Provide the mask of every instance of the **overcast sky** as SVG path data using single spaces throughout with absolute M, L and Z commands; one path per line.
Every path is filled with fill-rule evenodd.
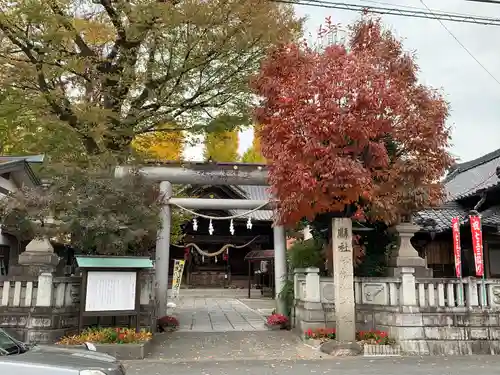
M 446 26 L 455 36 L 499 82 L 495 81 L 460 45 L 437 20 L 433 20 L 394 16 L 382 16 L 385 25 L 393 30 L 399 37 L 404 38 L 404 48 L 417 52 L 417 62 L 421 69 L 421 82 L 442 90 L 451 105 L 451 115 L 448 121 L 453 128 L 452 153 L 462 161 L 471 160 L 494 150 L 500 148 L 500 49 L 500 26 L 489 26 L 443 21 Z M 425 4 L 433 10 L 481 16 L 500 18 L 500 5 L 475 3 L 464 0 L 425 0 Z M 360 16 L 354 12 L 303 6 L 296 6 L 297 15 L 307 17 L 307 32 L 314 35 L 326 16 L 331 16 L 333 22 L 346 25 L 356 20 Z M 427 11 L 420 0 L 344 0 L 348 3 L 386 7 L 391 5 L 398 6 L 415 7 Z M 244 152 L 252 143 L 252 131 L 245 131 L 240 134 L 240 153 Z M 189 159 L 202 160 L 201 147 L 186 149 L 186 155 Z

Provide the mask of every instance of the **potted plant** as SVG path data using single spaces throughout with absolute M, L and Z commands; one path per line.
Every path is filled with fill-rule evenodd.
M 158 319 L 157 324 L 159 333 L 160 332 L 168 332 L 175 331 L 179 326 L 179 321 L 175 317 L 167 315 Z
M 283 329 L 288 329 L 289 323 L 289 319 L 285 315 L 276 313 L 274 313 L 267 317 L 266 326 L 269 328 L 274 330 Z

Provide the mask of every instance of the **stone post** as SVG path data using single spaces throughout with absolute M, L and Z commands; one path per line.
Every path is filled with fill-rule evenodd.
M 306 275 L 306 290 L 305 301 L 311 303 L 321 303 L 320 285 L 319 268 L 313 267 L 309 267 L 305 269 Z
M 36 302 L 36 307 L 52 307 L 53 291 L 54 291 L 53 284 L 53 277 L 52 273 L 43 273 L 38 276 L 38 284 Z
M 302 271 L 306 272 L 305 281 L 305 292 L 298 291 L 297 296 L 300 301 L 297 306 L 296 310 L 296 314 L 297 325 L 301 331 L 312 329 L 321 328 L 325 326 L 324 322 L 325 318 L 321 302 L 320 285 L 319 268 L 313 267 L 309 267 Z
M 60 260 L 58 256 L 54 253 L 54 249 L 47 238 L 40 239 L 33 239 L 26 247 L 24 252 L 19 255 L 18 262 L 24 275 L 37 276 L 44 274 L 52 274 L 55 270 Z
M 480 305 L 479 296 L 477 285 L 477 281 L 474 277 L 469 277 L 468 281 L 465 285 L 466 303 L 468 308 L 469 307 L 475 307 Z
M 398 232 L 399 238 L 399 243 L 397 249 L 395 249 L 391 255 L 389 262 L 388 273 L 390 277 L 397 277 L 401 275 L 401 269 L 404 267 L 410 267 L 415 269 L 415 275 L 418 277 L 432 277 L 432 270 L 427 268 L 426 260 L 420 257 L 417 251 L 411 243 L 411 239 L 420 228 L 419 226 L 409 223 L 402 223 L 393 228 Z
M 139 275 L 140 277 L 139 279 L 141 284 L 140 289 L 140 304 L 141 312 L 140 316 L 141 322 L 141 327 L 153 332 L 156 330 L 156 322 L 157 318 L 156 309 L 155 297 L 154 282 L 154 270 L 142 270 Z
M 294 269 L 294 299 L 297 300 L 300 298 L 300 292 L 299 287 L 300 289 L 299 277 L 305 274 L 306 270 L 302 268 L 298 268 Z
M 355 315 L 354 279 L 353 258 L 352 231 L 352 222 L 350 218 L 334 218 L 332 221 L 332 241 L 333 257 L 335 309 L 336 325 L 336 333 L 337 341 L 342 342 L 354 342 L 356 330 L 355 323 Z
M 400 269 L 401 275 L 401 279 L 400 300 L 402 306 L 415 306 L 417 305 L 415 276 L 414 275 L 415 269 L 410 267 L 404 267 Z

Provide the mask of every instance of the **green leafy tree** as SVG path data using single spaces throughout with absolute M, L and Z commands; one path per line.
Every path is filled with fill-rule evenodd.
M 15 235 L 22 240 L 34 238 L 48 238 L 64 243 L 70 243 L 76 248 L 85 253 L 112 254 L 147 254 L 154 248 L 159 221 L 160 202 L 159 204 L 157 185 L 143 179 L 140 175 L 136 174 L 124 179 L 115 179 L 110 169 L 93 162 L 90 166 L 88 163 L 70 167 L 59 165 L 53 167 L 51 171 L 52 177 L 47 185 L 29 189 L 23 189 L 0 201 L 0 217 L 6 218 L 3 223 L 6 231 Z M 171 242 L 177 242 L 182 235 L 180 224 L 186 219 L 179 213 L 173 216 L 171 235 Z
M 10 89 L 3 91 L 0 95 L 0 154 L 9 155 L 46 154 L 49 159 L 61 161 L 74 159 L 85 151 L 77 135 L 65 124 L 49 116 L 40 116 L 41 106 L 36 102 L 37 98 L 27 100 L 26 96 L 22 93 Z
M 26 97 L 25 106 L 31 108 L 33 102 L 35 117 L 50 113 L 54 126 L 64 132 L 72 131 L 88 154 L 96 154 L 108 151 L 122 153 L 137 135 L 156 131 L 203 130 L 207 125 L 206 119 L 228 114 L 246 117 L 252 97 L 248 84 L 249 78 L 258 71 L 261 58 L 270 47 L 291 41 L 299 35 L 303 22 L 294 17 L 292 7 L 264 0 L 216 0 L 212 1 L 194 0 L 173 1 L 141 0 L 135 2 L 102 0 L 35 0 L 14 2 L 0 0 L 0 63 L 3 71 L 0 76 L 1 88 L 15 90 Z

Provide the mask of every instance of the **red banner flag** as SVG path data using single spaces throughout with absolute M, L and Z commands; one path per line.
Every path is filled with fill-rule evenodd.
M 479 216 L 470 216 L 470 223 L 472 235 L 472 240 L 474 256 L 476 275 L 481 277 L 484 276 L 483 255 L 483 244 L 482 237 L 481 220 Z
M 454 256 L 456 276 L 457 278 L 461 278 L 462 276 L 461 254 L 460 235 L 460 224 L 459 219 L 460 218 L 456 217 L 452 219 L 453 244 L 454 250 Z

